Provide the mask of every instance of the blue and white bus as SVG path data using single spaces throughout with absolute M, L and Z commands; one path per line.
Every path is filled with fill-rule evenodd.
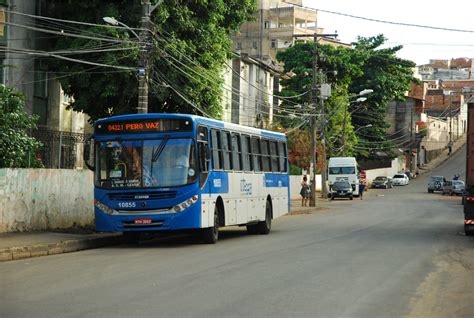
M 192 115 L 176 114 L 138 114 L 112 117 L 95 122 L 93 137 L 86 143 L 86 165 L 95 172 L 94 199 L 96 230 L 103 232 L 123 232 L 125 236 L 133 238 L 146 231 L 198 230 L 206 243 L 216 243 L 220 226 L 245 226 L 250 234 L 268 234 L 271 229 L 272 220 L 289 212 L 289 187 L 287 139 L 284 134 L 233 124 Z

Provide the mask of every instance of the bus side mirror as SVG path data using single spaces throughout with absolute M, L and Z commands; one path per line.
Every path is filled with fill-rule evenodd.
M 92 137 L 88 139 L 87 139 L 84 144 L 84 149 L 83 156 L 84 162 L 88 169 L 92 170 L 93 171 L 95 170 L 94 163 L 95 159 L 94 146 L 95 143 L 93 138 Z

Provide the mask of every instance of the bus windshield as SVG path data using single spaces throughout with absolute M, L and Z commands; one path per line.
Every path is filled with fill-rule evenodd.
M 194 141 L 189 138 L 174 139 L 139 140 L 131 141 L 108 141 L 98 143 L 97 169 L 96 182 L 96 186 L 106 188 L 132 188 L 165 187 L 181 186 L 195 182 L 197 178 Z
M 350 167 L 329 167 L 329 174 L 338 175 L 336 174 L 344 175 L 351 174 L 355 174 L 355 167 L 354 167 L 348 166 Z

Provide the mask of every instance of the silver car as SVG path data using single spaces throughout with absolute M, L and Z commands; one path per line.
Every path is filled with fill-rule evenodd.
M 428 187 L 428 193 L 432 193 L 435 191 L 442 191 L 443 189 L 444 183 L 446 182 L 446 178 L 443 176 L 431 176 L 428 182 L 427 189 Z
M 463 181 L 459 180 L 451 180 L 453 181 L 448 181 L 444 182 L 444 185 L 442 189 L 442 195 L 446 194 L 453 195 L 453 194 L 458 195 L 462 195 L 464 191 L 465 187 L 465 185 Z

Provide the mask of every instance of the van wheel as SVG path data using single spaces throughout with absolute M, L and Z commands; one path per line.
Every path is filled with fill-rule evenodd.
M 258 233 L 263 234 L 265 235 L 270 233 L 271 229 L 272 221 L 272 211 L 271 204 L 269 200 L 266 201 L 265 216 L 265 220 L 263 221 L 258 222 L 257 225 Z
M 201 237 L 205 244 L 214 244 L 217 242 L 219 234 L 219 211 L 217 205 L 214 210 L 214 226 L 207 228 L 202 229 L 202 232 Z

